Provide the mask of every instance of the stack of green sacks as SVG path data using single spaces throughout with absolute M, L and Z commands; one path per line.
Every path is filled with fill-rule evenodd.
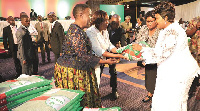
M 83 111 L 121 111 L 121 108 L 119 107 L 114 107 L 110 108 L 84 108 Z
M 127 46 L 122 47 L 118 49 L 117 48 L 117 53 L 124 53 L 122 54 L 130 60 L 137 60 L 138 61 L 143 60 L 141 52 L 136 50 L 133 50 L 132 44 L 128 44 Z M 138 43 L 140 45 L 144 47 L 149 47 L 149 45 L 144 41 L 142 41 Z
M 35 76 L 21 75 L 20 77 L 14 80 L 10 80 L 5 82 L 0 83 L 0 110 L 3 111 L 10 110 L 29 100 L 38 96 L 42 94 L 46 91 L 52 88 L 52 87 L 50 84 L 52 81 L 45 79 L 44 78 L 39 76 Z
M 82 96 L 84 95 L 84 92 L 78 90 L 62 89 L 52 89 L 35 98 L 30 100 L 23 104 L 13 109 L 12 111 L 25 111 L 27 108 L 30 111 L 81 111 L 83 109 L 80 105 L 80 101 L 82 100 Z

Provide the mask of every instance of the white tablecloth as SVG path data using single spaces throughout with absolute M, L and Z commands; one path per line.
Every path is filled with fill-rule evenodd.
M 58 20 L 58 22 L 60 22 L 64 28 L 64 31 L 67 31 L 70 25 L 70 24 L 74 22 L 74 20 Z M 3 28 L 9 25 L 7 21 L 0 21 L 0 37 L 4 36 L 3 35 Z M 35 26 L 35 24 L 39 21 L 31 21 L 30 23 L 34 26 Z M 18 23 L 22 21 L 15 21 L 15 24 L 17 25 L 21 24 L 20 23 Z M 43 21 L 47 23 L 48 23 L 49 26 L 51 26 L 51 23 L 48 21 Z M 18 25 L 17 27 L 19 27 Z

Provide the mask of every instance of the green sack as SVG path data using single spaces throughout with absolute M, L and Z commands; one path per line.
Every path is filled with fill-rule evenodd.
M 39 111 L 37 110 L 44 111 L 66 111 L 66 109 L 67 109 L 77 101 L 79 101 L 85 93 L 81 91 L 77 90 L 63 89 L 52 89 L 48 91 L 40 96 L 29 101 L 21 105 L 16 108 L 13 109 L 13 111 L 26 111 L 24 110 L 29 109 L 29 111 Z
M 14 80 L 10 80 L 0 83 L 0 100 L 14 96 L 19 95 L 21 93 L 23 93 L 23 91 L 27 91 L 32 89 L 36 87 L 40 87 L 48 85 L 50 85 L 50 84 L 52 81 L 42 78 L 44 77 L 36 76 L 32 76 L 24 75 Z
M 3 111 L 7 111 L 12 109 L 20 105 L 20 104 L 24 104 L 23 103 L 36 97 L 39 96 L 45 92 L 38 92 L 40 93 L 33 94 L 29 96 L 19 99 L 8 104 L 1 107 L 0 110 Z M 24 111 L 25 111 L 25 110 L 24 109 Z
M 65 110 L 67 111 L 76 111 L 80 106 L 80 101 L 82 101 L 82 99 L 77 100 L 74 104 L 73 102 L 73 105 L 69 106 L 70 107 Z
M 24 93 L 20 93 L 19 95 L 14 96 L 0 100 L 0 107 L 8 104 L 12 102 L 25 97 L 36 93 L 45 91 L 50 89 L 53 87 L 50 85 L 46 86 L 37 88 L 33 88 L 33 89 L 29 91 L 25 91 Z

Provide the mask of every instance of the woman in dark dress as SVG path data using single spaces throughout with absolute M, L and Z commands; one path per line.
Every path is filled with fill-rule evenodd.
M 153 48 L 153 46 L 154 48 L 157 41 L 158 36 L 160 31 L 157 27 L 157 25 L 154 13 L 152 12 L 154 11 L 150 11 L 146 13 L 145 17 L 146 21 L 146 25 L 143 25 L 136 37 L 137 38 L 136 42 L 139 43 L 140 41 L 144 41 L 148 43 L 146 44 L 150 44 L 148 45 Z M 157 71 L 157 64 L 146 64 L 145 67 L 145 86 L 148 92 L 148 95 L 141 101 L 146 102 L 147 102 L 151 100 L 152 97 L 154 92 L 156 79 Z

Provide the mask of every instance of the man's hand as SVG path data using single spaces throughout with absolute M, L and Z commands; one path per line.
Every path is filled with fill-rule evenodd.
M 132 46 L 133 50 L 141 51 L 142 50 L 142 46 L 138 44 L 133 44 Z
M 26 64 L 26 62 L 27 61 L 23 60 L 23 64 Z

